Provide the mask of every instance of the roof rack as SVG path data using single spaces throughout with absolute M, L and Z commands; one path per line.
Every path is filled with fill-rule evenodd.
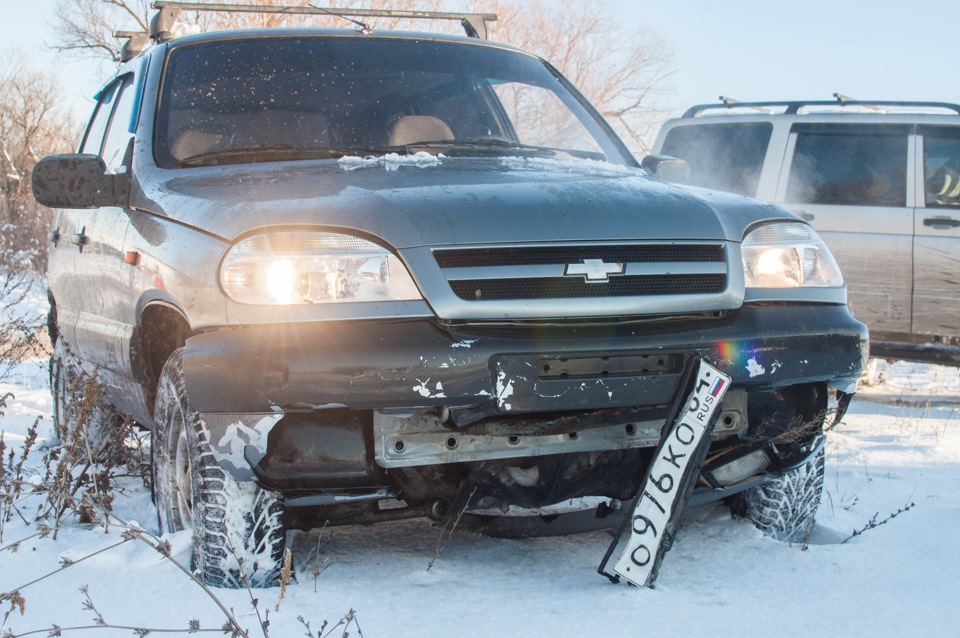
M 814 106 L 818 107 L 839 106 L 843 107 L 856 106 L 879 112 L 885 107 L 908 107 L 946 110 L 960 115 L 960 105 L 945 102 L 903 101 L 868 100 L 857 100 L 839 93 L 834 93 L 834 101 L 780 101 L 758 102 L 742 102 L 726 96 L 720 96 L 721 104 L 702 104 L 691 107 L 682 115 L 683 119 L 703 116 L 704 112 L 715 110 L 748 108 L 762 111 L 766 113 L 776 114 L 773 108 L 783 108 L 782 114 L 798 114 L 802 108 Z
M 172 30 L 182 11 L 198 11 L 274 14 L 336 16 L 351 21 L 361 27 L 361 32 L 367 34 L 372 33 L 372 28 L 355 18 L 368 17 L 381 17 L 459 21 L 468 37 L 487 39 L 489 22 L 497 21 L 498 17 L 496 13 L 471 13 L 335 8 L 325 8 L 312 6 L 248 5 L 157 0 L 150 5 L 158 11 L 151 20 L 149 34 L 140 32 L 116 31 L 114 37 L 127 39 L 122 50 L 121 62 L 128 61 L 144 50 L 151 40 L 158 44 L 174 39 Z
M 737 99 L 722 95 L 717 99 L 720 99 L 724 106 L 731 108 L 748 107 L 769 114 L 774 114 L 775 112 L 767 108 L 753 104 L 747 104 Z

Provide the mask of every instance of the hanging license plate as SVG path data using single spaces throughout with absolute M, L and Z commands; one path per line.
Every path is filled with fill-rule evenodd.
M 680 413 L 661 442 L 642 486 L 630 519 L 631 533 L 625 549 L 614 567 L 614 572 L 635 585 L 642 586 L 652 584 L 664 552 L 668 549 L 683 506 L 702 464 L 702 455 L 698 453 L 700 445 L 711 428 L 715 413 L 730 385 L 730 378 L 706 362 L 700 361 L 697 377 Z

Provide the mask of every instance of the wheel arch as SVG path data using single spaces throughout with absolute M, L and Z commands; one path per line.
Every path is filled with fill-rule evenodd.
M 182 347 L 193 332 L 188 316 L 176 300 L 164 295 L 141 301 L 139 305 L 137 330 L 131 344 L 131 360 L 136 361 L 135 370 L 138 380 L 143 387 L 148 411 L 152 414 L 158 385 L 164 364 L 173 352 Z

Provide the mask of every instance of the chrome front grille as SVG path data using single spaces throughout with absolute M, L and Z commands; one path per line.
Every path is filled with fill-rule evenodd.
M 724 311 L 739 307 L 743 300 L 743 276 L 738 245 L 720 241 L 618 242 L 477 245 L 462 247 L 416 247 L 401 252 L 437 317 L 448 320 L 591 318 L 662 315 Z
M 718 244 L 639 244 L 624 245 L 502 247 L 437 250 L 434 256 L 454 293 L 462 300 L 578 299 L 585 298 L 709 294 L 721 293 L 727 284 L 724 248 Z

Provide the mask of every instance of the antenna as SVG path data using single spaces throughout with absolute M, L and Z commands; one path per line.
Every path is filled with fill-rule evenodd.
M 361 27 L 361 32 L 367 35 L 371 34 L 373 31 L 371 27 L 363 22 L 349 17 L 340 13 L 336 13 L 329 9 L 317 7 L 314 5 L 307 5 L 317 9 L 327 14 L 342 18 Z

